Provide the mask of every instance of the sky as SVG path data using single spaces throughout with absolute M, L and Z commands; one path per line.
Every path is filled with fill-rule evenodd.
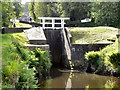
M 25 4 L 26 2 L 30 2 L 32 0 L 21 0 L 21 4 Z

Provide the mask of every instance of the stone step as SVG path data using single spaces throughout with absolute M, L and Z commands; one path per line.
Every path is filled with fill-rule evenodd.
M 42 27 L 35 27 L 30 29 L 24 30 L 24 32 L 28 39 L 31 45 L 32 44 L 41 45 L 46 44 L 46 38 L 43 30 Z
M 44 52 L 45 50 L 49 51 L 49 45 L 47 44 L 43 45 L 39 45 L 29 44 L 25 44 L 24 47 L 28 47 L 29 49 L 33 51 L 34 50 L 36 49 L 34 48 L 39 48 L 43 50 Z

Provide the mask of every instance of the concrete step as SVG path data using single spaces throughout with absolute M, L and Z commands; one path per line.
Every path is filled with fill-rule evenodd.
M 26 30 L 24 30 L 24 32 L 26 35 L 30 43 L 30 44 L 41 45 L 46 44 L 46 38 L 42 28 L 40 27 L 36 27 Z
M 39 45 L 29 44 L 25 44 L 24 47 L 28 47 L 29 49 L 33 51 L 34 50 L 36 49 L 34 48 L 41 48 L 44 52 L 45 50 L 49 51 L 49 45 L 47 44 L 43 45 Z

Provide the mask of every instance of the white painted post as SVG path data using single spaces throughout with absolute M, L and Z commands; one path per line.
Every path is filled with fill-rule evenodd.
M 43 17 L 42 22 L 43 20 L 42 24 L 43 22 L 43 26 L 42 26 L 44 30 L 45 28 L 45 19 Z
M 61 19 L 61 26 L 64 31 L 64 19 Z
M 42 28 L 45 29 L 53 29 L 53 30 L 58 28 L 62 28 L 64 31 L 64 23 L 65 25 L 64 21 L 69 19 L 70 18 L 66 18 L 54 17 L 38 17 L 38 19 L 42 20 L 41 25 L 42 23 Z M 46 24 L 52 24 L 52 27 L 45 27 Z M 55 27 L 55 24 L 61 25 L 61 27 Z M 52 20 L 52 22 L 47 22 L 44 20 Z M 55 20 L 60 20 L 62 22 L 58 23 L 60 22 L 55 22 Z
M 52 25 L 53 31 L 55 28 L 55 24 L 54 26 L 55 22 L 55 19 L 52 18 Z

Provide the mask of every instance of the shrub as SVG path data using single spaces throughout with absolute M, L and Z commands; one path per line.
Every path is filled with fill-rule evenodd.
M 101 53 L 99 52 L 95 52 L 94 51 L 86 53 L 85 58 L 86 56 L 86 59 L 90 61 L 91 68 L 92 72 L 97 73 L 102 73 L 103 72 L 105 67 L 104 66 L 104 62 L 101 56 Z
M 108 61 L 109 61 L 113 64 L 117 66 L 120 65 L 120 52 L 113 52 L 115 53 L 110 53 L 112 54 L 108 55 Z
M 98 61 L 100 57 L 100 53 L 99 52 L 95 52 L 94 51 L 86 53 L 85 58 L 86 56 L 87 61 L 88 60 L 93 64 L 94 64 Z
M 35 48 L 35 53 L 34 53 L 36 58 L 39 58 L 37 60 L 39 61 L 35 63 L 37 63 L 37 69 L 39 73 L 40 75 L 40 73 L 44 74 L 45 72 L 49 72 L 50 67 L 51 69 L 52 64 L 50 58 L 49 51 L 43 51 L 39 48 L 37 48 L 36 50 Z
M 18 61 L 13 61 L 15 60 L 7 62 L 7 64 L 3 66 L 2 70 L 3 68 L 3 80 L 4 82 L 8 82 L 9 84 L 14 85 L 17 81 L 18 83 L 18 78 L 20 71 L 20 65 Z
M 18 88 L 37 88 L 37 84 L 36 86 L 37 81 L 35 77 L 35 69 L 33 68 L 28 68 L 29 65 L 26 65 L 24 62 L 21 66 L 22 69 L 19 75 L 19 80 L 16 84 L 15 87 Z
M 35 77 L 34 78 L 35 74 L 34 72 L 36 71 L 32 68 L 28 68 L 29 64 L 28 63 L 29 58 L 28 60 L 28 55 L 29 55 L 31 54 L 27 53 L 27 56 L 26 53 L 23 52 L 25 54 L 20 54 L 20 50 L 22 52 L 22 50 L 26 52 L 28 52 L 30 52 L 26 50 L 28 49 L 25 49 L 21 46 L 19 45 L 17 41 L 12 42 L 14 43 L 9 43 L 9 45 L 8 45 L 4 48 L 2 58 L 3 56 L 2 72 L 3 70 L 2 75 L 2 87 L 5 88 L 16 88 L 14 87 L 19 88 L 33 88 L 37 87 L 36 82 L 37 84 L 37 81 Z M 25 60 L 23 58 L 24 56 Z
M 118 48 L 119 44 L 118 46 L 119 43 L 117 39 L 116 42 L 112 44 L 107 46 L 98 52 L 94 52 L 94 51 L 88 53 L 87 52 L 85 56 L 87 60 L 89 60 L 91 64 L 95 67 L 96 67 L 94 71 L 99 73 L 99 72 L 103 74 L 107 74 L 107 75 L 109 74 L 113 75 L 111 74 L 118 73 L 116 74 L 120 73 L 120 51 L 119 53 Z

